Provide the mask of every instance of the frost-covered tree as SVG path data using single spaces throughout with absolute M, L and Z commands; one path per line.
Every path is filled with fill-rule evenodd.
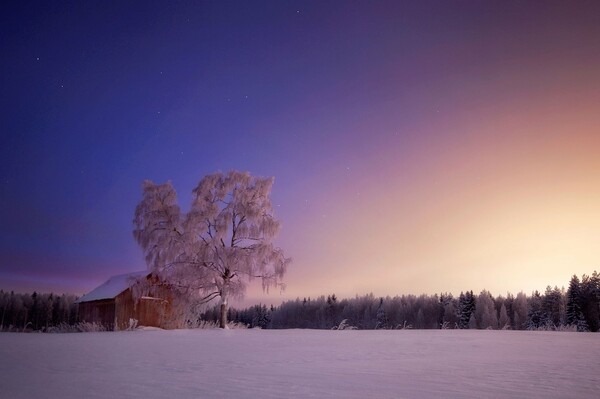
M 514 329 L 521 330 L 526 328 L 527 317 L 528 313 L 528 303 L 526 295 L 522 292 L 518 293 L 513 302 L 513 311 Z
M 476 319 L 474 313 L 472 313 L 469 320 L 468 327 L 470 329 L 476 329 L 477 327 Z
M 493 298 L 489 292 L 484 289 L 480 294 L 477 299 L 477 304 L 475 313 L 476 319 L 478 323 L 479 328 L 484 329 L 496 329 L 498 326 L 498 319 L 496 315 L 495 305 Z
M 227 310 L 230 297 L 243 296 L 247 281 L 259 277 L 265 290 L 272 286 L 283 286 L 282 279 L 291 260 L 285 256 L 282 250 L 274 246 L 273 241 L 279 230 L 280 224 L 274 215 L 270 197 L 273 179 L 254 177 L 247 173 L 232 171 L 226 174 L 217 173 L 204 177 L 193 191 L 193 199 L 190 211 L 184 214 L 178 205 L 176 193 L 170 182 L 158 185 L 150 181 L 143 182 L 143 198 L 136 208 L 134 222 L 134 237 L 143 250 L 148 268 L 157 278 L 179 293 L 180 298 L 192 298 L 207 302 L 215 298 L 220 298 L 220 327 L 225 328 L 227 324 Z

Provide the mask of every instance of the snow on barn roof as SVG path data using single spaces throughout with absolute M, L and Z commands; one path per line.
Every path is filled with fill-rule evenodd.
M 138 271 L 135 272 L 118 275 L 110 277 L 105 283 L 99 286 L 87 294 L 78 299 L 77 302 L 83 302 L 114 298 L 119 294 L 127 289 L 138 278 L 150 274 L 146 271 Z

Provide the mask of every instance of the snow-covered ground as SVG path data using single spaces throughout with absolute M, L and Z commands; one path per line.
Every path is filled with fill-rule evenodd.
M 600 397 L 600 334 L 576 333 L 497 331 L 408 330 L 398 331 L 231 330 L 176 330 L 65 334 L 0 334 L 0 398 L 249 398 L 260 397 L 273 398 L 304 397 L 327 398 L 595 398 Z

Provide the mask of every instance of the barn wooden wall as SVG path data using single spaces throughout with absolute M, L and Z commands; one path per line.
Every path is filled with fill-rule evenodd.
M 116 310 L 116 330 L 123 330 L 129 328 L 129 319 L 137 319 L 137 326 L 151 326 L 163 328 L 171 328 L 171 306 L 169 300 L 158 298 L 154 299 L 140 298 L 135 304 L 132 294 L 131 289 L 127 289 L 115 298 Z
M 85 322 L 102 324 L 104 326 L 109 330 L 114 330 L 115 314 L 115 299 L 104 299 L 106 300 L 101 300 L 79 303 L 79 310 L 78 316 L 80 321 Z

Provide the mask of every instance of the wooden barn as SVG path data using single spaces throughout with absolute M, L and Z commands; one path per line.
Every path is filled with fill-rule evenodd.
M 151 326 L 163 328 L 172 328 L 172 321 L 169 316 L 171 311 L 171 297 L 166 289 L 152 290 L 160 293 L 159 295 L 143 296 L 135 302 L 131 286 L 144 277 L 148 283 L 153 284 L 148 272 L 144 271 L 113 276 L 100 286 L 78 299 L 79 309 L 79 320 L 83 322 L 98 323 L 103 325 L 109 330 L 119 331 L 129 328 L 131 319 L 137 320 L 137 326 Z

